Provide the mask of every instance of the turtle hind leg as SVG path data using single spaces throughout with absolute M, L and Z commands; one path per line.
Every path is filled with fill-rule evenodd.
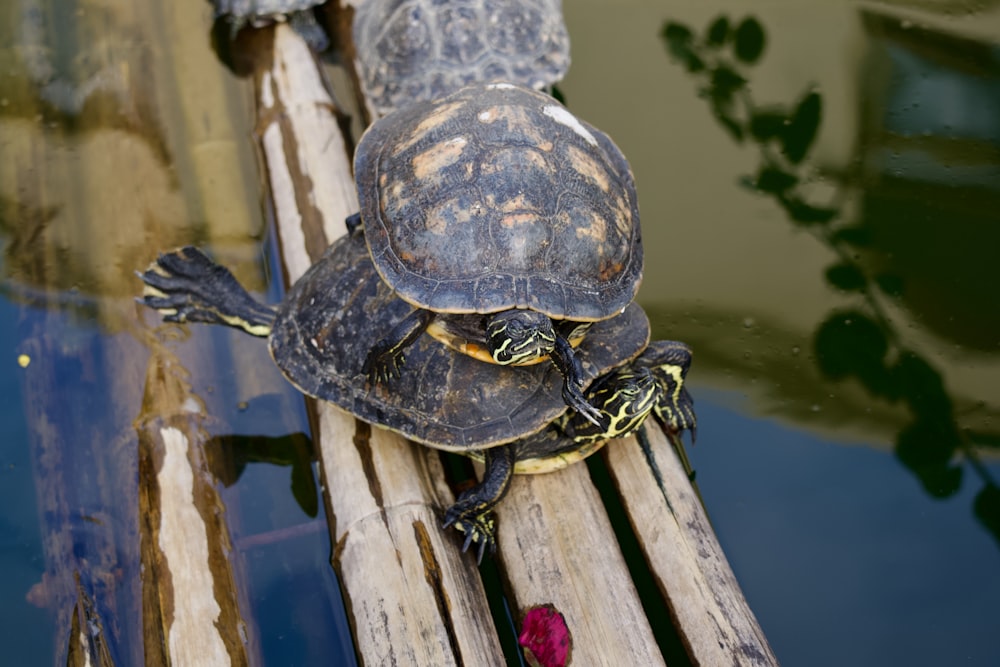
M 214 262 L 198 249 L 189 246 L 160 256 L 145 272 L 136 274 L 145 282 L 144 295 L 139 301 L 161 312 L 166 322 L 197 322 L 226 325 L 241 329 L 252 335 L 264 337 L 269 336 L 275 316 L 275 309 L 256 300 L 243 288 L 228 269 Z
M 492 554 L 496 549 L 495 516 L 493 510 L 508 491 L 513 474 L 516 455 L 515 445 L 510 444 L 485 449 L 485 471 L 481 482 L 460 494 L 455 503 L 445 512 L 444 529 L 453 526 L 466 535 L 462 550 L 466 552 L 473 543 L 478 543 L 477 562 L 481 562 L 487 547 Z

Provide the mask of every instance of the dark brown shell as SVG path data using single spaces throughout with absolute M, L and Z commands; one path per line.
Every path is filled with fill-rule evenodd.
M 388 384 L 369 387 L 361 368 L 371 345 L 411 310 L 376 274 L 361 236 L 341 238 L 297 281 L 281 304 L 269 341 L 272 356 L 287 378 L 304 393 L 333 403 L 366 421 L 384 426 L 435 448 L 464 451 L 498 445 L 540 431 L 567 409 L 561 394 L 562 377 L 551 363 L 515 368 L 484 363 L 454 352 L 425 334 L 406 350 L 406 361 L 400 376 Z M 594 325 L 577 351 L 587 382 L 635 357 L 648 344 L 649 323 L 640 306 L 631 304 L 622 315 Z M 568 443 L 554 440 L 550 447 L 566 447 Z
M 634 299 L 642 274 L 642 250 L 634 181 L 626 159 L 606 134 L 577 119 L 550 96 L 510 84 L 481 84 L 468 87 L 438 101 L 413 105 L 375 122 L 362 137 L 355 156 L 355 171 L 366 238 L 379 275 L 405 300 L 421 308 L 450 313 L 491 313 L 513 308 L 532 309 L 563 320 L 598 321 L 620 313 Z
M 570 64 L 568 32 L 563 19 L 560 0 L 451 0 L 445 3 L 437 0 L 366 0 L 356 8 L 352 24 L 359 80 L 369 103 L 380 116 L 418 101 L 435 100 L 470 83 L 501 80 L 515 82 L 538 90 L 562 79 Z

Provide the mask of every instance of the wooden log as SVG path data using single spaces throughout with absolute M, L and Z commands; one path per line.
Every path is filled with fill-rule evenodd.
M 244 665 L 260 663 L 258 635 L 250 619 L 241 614 L 239 582 L 230 555 L 233 549 L 217 481 L 210 470 L 204 449 L 209 437 L 202 424 L 206 417 L 203 401 L 191 391 L 184 368 L 161 344 L 149 342 L 154 351 L 147 368 L 142 414 L 137 418 L 139 490 L 138 507 L 142 577 L 142 610 L 144 658 L 145 665 L 197 664 L 202 665 Z
M 482 587 L 472 562 L 461 554 L 455 541 L 440 531 L 436 508 L 451 502 L 436 455 L 381 429 L 373 429 L 327 403 L 316 404 L 320 455 L 334 547 L 333 564 L 341 578 L 357 648 L 364 662 L 422 665 L 490 665 L 504 662 Z M 259 125 L 288 279 L 294 280 L 317 259 L 327 245 L 346 231 L 343 220 L 357 209 L 350 159 L 333 112 L 335 108 L 307 46 L 289 27 L 279 24 L 274 30 L 272 65 L 258 74 Z M 318 191 L 337 194 L 329 198 Z
M 498 536 L 499 558 L 509 584 L 509 593 L 516 620 L 523 620 L 524 610 L 543 604 L 551 605 L 565 617 L 572 637 L 572 659 L 586 665 L 665 665 L 600 498 L 590 479 L 587 466 L 580 464 L 553 473 L 516 477 L 507 496 L 498 510 L 499 522 Z
M 725 556 L 715 536 L 703 507 L 668 436 L 649 419 L 640 438 L 634 436 L 610 443 L 603 452 L 648 564 L 675 620 L 675 624 L 693 662 L 702 665 L 778 665 L 777 660 L 743 595 Z M 639 439 L 647 441 L 640 448 Z

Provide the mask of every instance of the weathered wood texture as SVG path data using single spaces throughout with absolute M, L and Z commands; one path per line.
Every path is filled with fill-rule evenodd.
M 649 448 L 645 452 L 633 436 L 611 444 L 602 450 L 648 564 L 672 612 L 677 630 L 694 664 L 776 665 L 777 660 L 745 599 L 684 468 L 668 438 L 660 428 L 649 423 L 644 432 Z
M 201 426 L 206 417 L 203 402 L 190 389 L 186 371 L 177 359 L 160 344 L 150 341 L 153 354 L 147 369 L 143 410 L 137 420 L 139 472 L 138 512 L 142 569 L 142 608 L 144 665 L 198 664 L 203 665 L 248 665 L 260 662 L 257 632 L 241 614 L 240 593 L 247 585 L 234 573 L 233 550 L 223 504 L 204 452 L 209 436 Z
M 410 665 L 492 665 L 504 662 L 475 566 L 440 529 L 435 508 L 452 501 L 435 454 L 380 429 L 373 429 L 329 404 L 319 403 L 319 446 L 334 549 L 333 564 L 340 575 L 359 653 L 367 663 Z M 333 106 L 308 48 L 292 30 L 281 24 L 274 31 L 272 67 L 258 74 L 259 125 L 288 279 L 296 280 L 331 242 L 346 231 L 343 220 L 357 209 L 349 158 L 333 112 Z
M 472 555 L 459 554 L 457 536 L 440 531 L 437 508 L 446 507 L 453 497 L 442 481 L 438 456 L 383 430 L 372 429 L 330 406 L 319 405 L 319 443 L 335 548 L 333 563 L 342 578 L 360 656 L 365 663 L 494 665 L 503 661 Z M 573 636 L 573 663 L 655 665 L 664 662 L 638 598 L 606 513 L 583 465 L 548 475 L 516 478 L 500 511 L 499 564 L 508 583 L 515 621 L 527 606 L 553 603 L 566 618 Z M 654 457 L 668 488 L 661 488 L 635 439 L 610 444 L 607 458 L 652 569 L 676 618 L 694 664 L 768 665 L 777 664 L 735 581 L 674 452 L 656 427 L 651 427 Z M 289 28 L 280 25 L 274 30 L 273 64 L 258 76 L 261 133 L 288 274 L 293 281 L 343 229 L 342 219 L 357 209 L 350 166 L 333 112 L 334 107 L 310 53 Z
M 246 215 L 237 215 L 238 202 L 248 201 L 239 166 L 252 161 L 252 152 L 229 129 L 221 71 L 192 65 L 196 53 L 177 46 L 176 33 L 203 27 L 203 13 L 192 3 L 170 3 L 155 30 L 135 4 L 85 0 L 56 20 L 42 6 L 22 7 L 25 30 L 18 32 L 17 50 L 33 54 L 25 68 L 32 87 L 17 85 L 5 92 L 4 106 L 19 110 L 0 121 L 0 138 L 5 158 L 0 169 L 0 191 L 26 212 L 7 228 L 5 276 L 22 303 L 23 390 L 45 557 L 43 579 L 30 590 L 29 602 L 50 609 L 54 626 L 53 664 L 248 664 L 255 641 L 234 602 L 247 586 L 228 557 L 231 550 L 219 506 L 207 502 L 213 490 L 196 449 L 203 436 L 194 423 L 190 399 L 151 379 L 148 400 L 143 404 L 143 371 L 150 348 L 139 343 L 151 335 L 137 323 L 135 264 L 185 236 L 187 220 L 223 219 L 227 230 L 205 236 L 247 238 Z M 203 193 L 181 193 L 168 156 L 195 166 L 206 179 Z M 188 76 L 196 69 L 219 98 L 184 96 L 178 80 Z M 205 636 L 224 636 L 222 651 L 209 650 Z M 148 474 L 140 479 L 140 448 L 150 456 Z M 163 116 L 177 112 L 189 122 L 162 123 Z M 48 105 L 43 104 L 38 92 L 51 83 Z M 170 137 L 165 126 L 194 128 Z M 143 503 L 155 496 L 155 515 Z M 182 441 L 188 450 L 163 450 Z M 78 49 L 65 61 L 67 44 Z M 208 185 L 213 170 L 224 174 Z M 201 527 L 198 545 L 191 537 Z

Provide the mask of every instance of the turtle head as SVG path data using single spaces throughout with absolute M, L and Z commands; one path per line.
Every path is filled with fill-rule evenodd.
M 556 341 L 556 334 L 551 318 L 544 314 L 534 311 L 518 309 L 512 309 L 493 314 L 489 317 L 486 324 L 487 343 L 494 361 L 501 365 L 522 365 L 546 356 L 553 351 Z
M 624 366 L 598 380 L 586 393 L 587 401 L 599 410 L 602 422 L 598 427 L 581 418 L 571 418 L 569 424 L 571 434 L 578 442 L 621 437 L 635 431 L 661 400 L 663 388 L 653 371 L 646 367 Z

